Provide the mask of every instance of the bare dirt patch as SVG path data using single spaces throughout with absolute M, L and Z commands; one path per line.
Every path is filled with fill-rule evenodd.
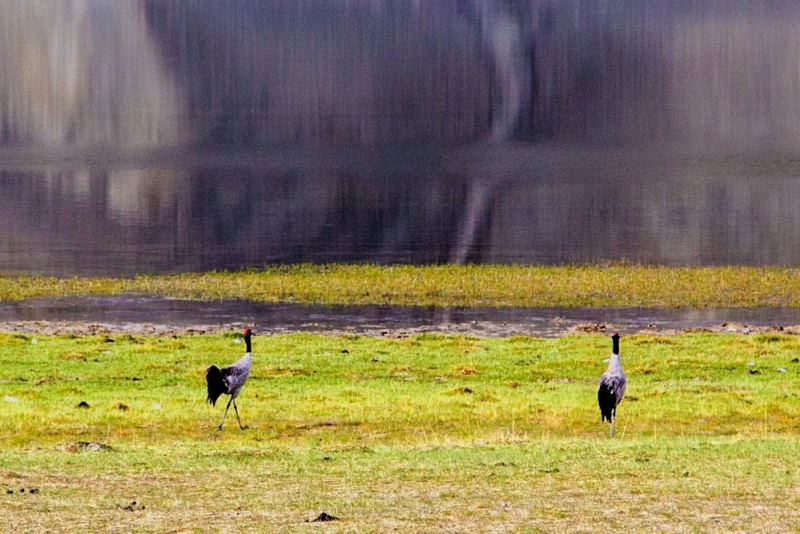
M 640 333 L 665 336 L 692 333 L 725 333 L 749 335 L 769 333 L 777 334 L 800 335 L 800 325 L 748 325 L 725 322 L 711 325 L 640 325 L 621 323 L 583 323 L 573 324 L 567 321 L 548 320 L 547 328 L 533 327 L 527 323 L 494 322 L 442 323 L 413 327 L 391 328 L 384 325 L 351 327 L 346 325 L 322 326 L 316 332 L 331 335 L 359 335 L 372 337 L 405 338 L 425 333 L 463 335 L 480 338 L 525 336 L 544 337 L 559 337 L 565 335 L 603 335 L 616 329 L 627 335 Z M 131 340 L 133 336 L 180 337 L 226 333 L 239 330 L 246 323 L 233 323 L 218 325 L 181 325 L 122 322 L 41 321 L 16 321 L 12 322 L 0 322 L 0 332 L 26 335 L 121 336 Z M 295 332 L 315 332 L 306 328 L 294 328 L 282 326 L 276 329 L 268 325 L 256 326 L 261 334 L 279 334 Z M 74 353 L 63 355 L 63 359 L 81 359 L 82 354 Z

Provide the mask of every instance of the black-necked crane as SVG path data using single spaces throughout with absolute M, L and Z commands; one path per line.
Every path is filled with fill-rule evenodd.
M 243 331 L 246 347 L 246 354 L 236 362 L 221 369 L 213 365 L 206 370 L 206 377 L 208 394 L 207 401 L 213 406 L 222 394 L 230 395 L 230 399 L 227 405 L 218 429 L 221 430 L 229 407 L 233 403 L 240 429 L 244 429 L 241 422 L 235 400 L 239 395 L 249 376 L 251 367 L 252 355 L 251 341 L 252 331 L 248 328 Z
M 609 421 L 610 425 L 610 434 L 613 438 L 616 413 L 616 408 L 623 398 L 627 384 L 627 380 L 622 368 L 620 357 L 619 344 L 619 340 L 620 336 L 618 332 L 614 332 L 612 336 L 612 352 L 607 370 L 602 375 L 599 382 L 597 396 L 601 414 L 601 421 Z

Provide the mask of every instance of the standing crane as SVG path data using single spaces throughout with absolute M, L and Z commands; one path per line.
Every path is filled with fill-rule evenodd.
M 626 377 L 622 369 L 619 351 L 619 333 L 615 331 L 612 336 L 612 352 L 607 370 L 602 375 L 599 382 L 597 395 L 602 421 L 609 421 L 610 425 L 610 436 L 614 437 L 614 430 L 616 411 L 617 406 L 621 401 L 625 392 L 627 381 Z
M 246 352 L 243 357 L 236 362 L 220 369 L 214 365 L 210 366 L 206 372 L 207 389 L 208 393 L 207 402 L 214 406 L 218 398 L 223 394 L 231 395 L 227 405 L 218 429 L 221 430 L 229 407 L 233 403 L 240 429 L 244 429 L 241 422 L 235 400 L 239 395 L 249 376 L 252 357 L 251 341 L 252 331 L 248 328 L 243 331 L 246 347 Z

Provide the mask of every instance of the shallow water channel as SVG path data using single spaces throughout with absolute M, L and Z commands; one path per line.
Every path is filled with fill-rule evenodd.
M 800 324 L 800 309 L 729 309 L 675 310 L 632 308 L 457 308 L 453 309 L 380 306 L 314 306 L 254 303 L 235 300 L 201 301 L 126 296 L 122 297 L 89 297 L 32 299 L 20 302 L 0 302 L 0 330 L 39 333 L 127 333 L 135 334 L 198 333 L 236 330 L 247 324 L 263 335 L 292 332 L 400 336 L 424 332 L 457 333 L 485 337 L 522 335 L 552 337 L 576 333 L 601 333 L 617 330 L 624 334 L 639 332 L 670 333 L 701 329 L 746 333 L 780 328 L 789 329 Z

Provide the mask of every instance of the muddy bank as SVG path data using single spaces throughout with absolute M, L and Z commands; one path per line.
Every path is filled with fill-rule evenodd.
M 545 331 L 541 329 L 531 329 L 527 325 L 485 322 L 464 324 L 446 323 L 408 328 L 393 328 L 378 326 L 363 328 L 352 327 L 348 328 L 309 327 L 301 328 L 260 326 L 252 323 L 233 323 L 225 325 L 188 325 L 124 323 L 72 322 L 66 321 L 19 321 L 15 322 L 0 322 L 0 332 L 15 333 L 30 335 L 73 335 L 77 336 L 126 334 L 144 336 L 185 336 L 221 333 L 237 331 L 247 326 L 253 327 L 260 335 L 273 335 L 297 332 L 312 332 L 330 335 L 358 335 L 379 337 L 402 338 L 424 333 L 456 334 L 477 337 L 510 337 L 514 336 L 557 337 L 566 335 L 597 334 L 601 335 L 615 330 L 622 331 L 627 335 L 639 333 L 657 335 L 673 335 L 704 332 L 750 334 L 770 332 L 800 335 L 800 325 L 782 326 L 764 326 L 729 323 L 699 327 L 687 327 L 679 329 L 651 327 L 634 330 L 625 329 L 610 323 L 584 323 L 568 326 L 555 325 Z
M 601 334 L 615 330 L 627 335 L 640 332 L 663 335 L 702 331 L 739 333 L 780 332 L 800 335 L 800 310 L 767 308 L 735 309 L 671 310 L 622 308 L 536 309 L 504 308 L 466 308 L 452 309 L 373 306 L 332 306 L 272 305 L 239 301 L 216 301 L 212 302 L 134 297 L 81 297 L 58 299 L 33 299 L 21 302 L 0 303 L 0 331 L 27 334 L 111 335 L 124 333 L 133 335 L 180 336 L 230 332 L 250 325 L 263 335 L 296 332 L 401 337 L 427 332 L 458 334 L 480 337 L 505 337 L 518 335 L 552 337 L 573 334 Z

